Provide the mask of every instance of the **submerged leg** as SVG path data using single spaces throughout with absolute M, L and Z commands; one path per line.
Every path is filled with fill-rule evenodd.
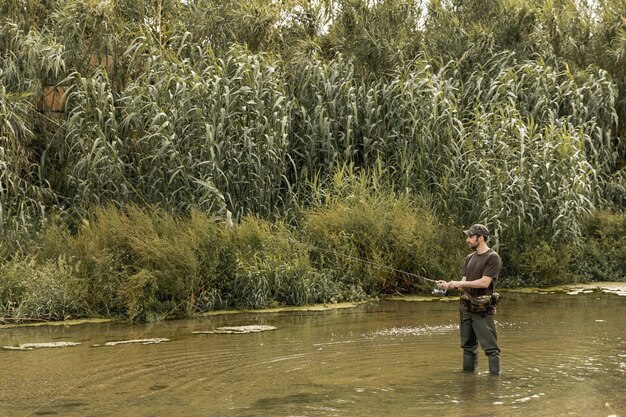
M 465 352 L 463 354 L 463 371 L 466 372 L 474 372 L 477 367 L 478 356 L 479 355 Z
M 500 370 L 500 356 L 497 356 L 493 355 L 495 356 L 490 356 L 488 357 L 489 365 L 489 371 L 491 375 L 500 375 L 501 371 Z
M 477 357 L 478 341 L 473 328 L 471 314 L 461 307 L 460 318 L 460 326 L 461 346 L 463 349 L 463 372 L 474 372 L 477 367 L 478 355 Z
M 492 315 L 486 314 L 484 316 L 479 314 L 473 314 L 473 327 L 481 346 L 489 360 L 489 368 L 492 375 L 500 375 L 500 350 L 497 341 L 497 337 L 494 320 Z

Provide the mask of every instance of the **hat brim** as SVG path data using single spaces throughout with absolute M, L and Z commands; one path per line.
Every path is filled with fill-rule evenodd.
M 478 236 L 489 237 L 489 234 L 486 234 L 482 232 L 477 232 L 479 233 L 474 232 L 470 232 L 470 230 L 464 230 L 463 233 L 467 236 L 474 235 Z

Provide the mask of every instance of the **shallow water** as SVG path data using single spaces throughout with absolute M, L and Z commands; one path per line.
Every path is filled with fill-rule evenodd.
M 458 346 L 458 302 L 425 302 L 385 301 L 342 310 L 227 315 L 141 325 L 110 323 L 73 326 L 0 329 L 0 346 L 17 346 L 28 343 L 75 342 L 81 345 L 24 351 L 0 350 L 0 416 L 8 416 L 330 416 L 524 416 L 626 416 L 626 297 L 596 292 L 576 294 L 505 294 L 496 317 L 502 352 L 502 376 L 492 378 L 487 372 L 486 358 L 481 354 L 478 374 L 460 373 L 461 350 Z M 272 325 L 277 330 L 246 334 L 193 334 L 223 326 Z M 154 339 L 161 343 L 121 343 L 106 347 L 105 342 Z

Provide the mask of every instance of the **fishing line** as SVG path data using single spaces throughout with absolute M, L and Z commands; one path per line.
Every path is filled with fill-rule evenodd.
M 380 269 L 384 269 L 419 279 L 428 282 L 434 283 L 437 281 L 411 272 L 402 270 L 366 259 L 332 250 L 323 248 L 312 244 L 303 242 L 288 238 L 292 243 L 303 245 L 315 250 L 370 265 Z M 131 344 L 125 344 L 106 360 L 103 362 L 92 372 L 79 379 L 74 384 L 70 385 L 59 394 L 22 417 L 28 417 L 33 415 L 44 407 L 47 407 L 66 396 L 65 393 L 70 391 L 81 385 L 82 383 L 96 374 L 123 352 Z M 192 294 L 172 308 L 164 317 L 167 317 L 172 314 L 185 303 L 189 302 L 196 294 Z M 146 329 L 138 335 L 137 339 L 146 334 L 154 328 L 161 320 L 157 320 Z M 446 290 L 435 288 L 432 294 L 439 295 L 445 295 Z M 224 273 L 236 265 L 235 263 L 220 272 Z
M 66 393 L 75 389 L 87 380 L 95 375 L 118 356 L 127 348 L 131 345 L 128 342 L 121 347 L 107 359 L 91 372 L 80 378 L 73 384 L 68 385 L 58 395 L 53 397 L 27 414 L 24 414 L 23 417 L 29 417 L 35 415 L 40 410 L 45 407 L 50 407 L 54 402 L 58 401 L 67 396 Z M 186 303 L 190 302 L 196 294 L 192 294 L 176 305 L 163 316 L 163 318 L 152 323 L 143 331 L 138 334 L 137 339 L 141 339 L 146 334 L 150 331 L 160 322 L 174 313 L 179 308 Z M 232 265 L 222 270 L 219 274 L 222 274 L 226 272 L 236 265 Z
M 425 277 L 417 274 L 402 270 L 361 258 L 336 251 L 326 249 L 307 243 L 295 241 L 295 239 L 287 238 L 294 243 L 300 244 L 319 251 L 329 253 L 338 256 L 368 264 L 381 269 L 385 269 L 423 280 L 429 282 L 436 283 L 436 280 Z M 447 288 L 439 288 L 435 287 L 431 293 L 436 296 L 441 297 L 447 295 Z
M 429 282 L 435 283 L 437 280 L 432 279 L 413 273 L 395 268 L 382 264 L 358 257 L 335 251 L 329 249 L 325 249 L 308 243 L 301 242 L 288 238 L 292 242 L 297 244 L 301 244 L 313 249 L 323 252 L 329 253 L 338 256 L 368 264 L 381 269 L 384 269 L 403 274 L 423 280 Z
M 121 347 L 107 359 L 98 366 L 91 372 L 80 378 L 73 384 L 67 385 L 58 395 L 53 397 L 30 412 L 29 412 L 22 417 L 28 417 L 37 414 L 42 409 L 46 407 L 51 407 L 56 402 L 66 397 L 67 392 L 72 391 L 102 370 L 128 347 L 130 346 L 130 342 Z M 154 322 L 145 330 L 137 335 L 137 339 L 139 339 L 153 329 L 154 327 L 160 320 Z M 190 299 L 186 299 L 178 305 L 173 308 L 168 314 L 172 314 L 176 308 L 180 307 L 183 303 L 188 301 Z

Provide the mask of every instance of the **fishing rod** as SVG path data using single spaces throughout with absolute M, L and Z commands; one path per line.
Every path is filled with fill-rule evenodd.
M 313 249 L 338 256 L 368 264 L 381 269 L 384 269 L 399 273 L 429 282 L 436 283 L 436 280 L 432 279 L 410 272 L 402 270 L 386 265 L 374 262 L 369 260 L 324 248 L 308 243 L 296 241 L 294 239 L 288 238 L 288 239 L 297 244 L 301 244 Z M 434 288 L 432 292 L 433 295 L 441 296 L 446 295 L 447 289 Z

